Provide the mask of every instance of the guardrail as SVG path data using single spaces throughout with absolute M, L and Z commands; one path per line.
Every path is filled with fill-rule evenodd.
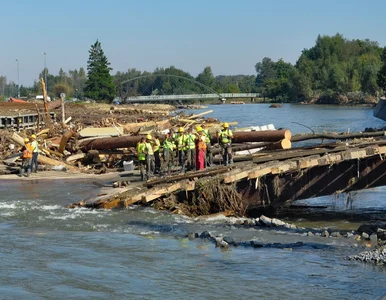
M 258 93 L 223 93 L 219 94 L 205 94 L 171 95 L 159 95 L 141 96 L 127 97 L 124 102 L 140 102 L 152 101 L 175 100 L 187 100 L 204 99 L 233 98 L 255 98 L 261 95 Z

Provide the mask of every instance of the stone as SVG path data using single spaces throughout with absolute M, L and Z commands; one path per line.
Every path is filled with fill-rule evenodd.
M 260 223 L 260 219 L 258 218 L 255 219 L 255 224 L 256 226 L 260 226 L 261 224 Z
M 211 237 L 211 234 L 207 231 L 205 231 L 201 233 L 200 238 L 205 239 L 207 239 Z
M 349 238 L 355 237 L 354 236 L 354 234 L 350 232 L 348 232 L 347 234 L 346 232 L 346 237 Z
M 319 232 L 316 232 L 315 235 L 316 236 L 320 236 L 323 235 Z
M 337 238 L 341 237 L 341 234 L 338 232 L 332 232 L 330 236 L 333 237 Z
M 380 240 L 385 241 L 386 239 L 386 230 L 379 228 L 378 227 L 377 234 L 377 238 Z
M 369 238 L 370 238 L 371 244 L 376 245 L 378 242 L 377 234 L 375 233 L 373 234 L 371 234 Z
M 310 230 L 307 234 L 307 236 L 314 236 L 314 235 Z
M 361 236 L 365 239 L 369 239 L 370 236 L 368 236 L 370 235 L 365 232 L 362 232 Z
M 236 243 L 232 237 L 226 236 L 223 238 L 224 241 L 228 243 L 228 244 L 232 246 L 236 245 Z
M 224 241 L 222 237 L 216 237 L 215 240 L 215 244 L 216 248 L 222 248 L 220 249 L 225 250 L 229 249 L 229 244 L 225 241 Z
M 321 235 L 323 237 L 329 237 L 330 234 L 329 233 L 327 230 L 324 230 Z
M 267 226 L 272 226 L 272 219 L 267 217 L 263 215 L 259 218 L 261 224 Z
M 264 243 L 262 243 L 257 241 L 251 240 L 253 241 L 250 241 L 251 246 L 255 248 L 260 248 L 264 247 Z
M 370 236 L 371 234 L 376 232 L 378 227 L 377 225 L 366 224 L 362 224 L 358 229 L 358 233 L 363 234 L 361 233 L 365 233 Z
M 188 239 L 190 240 L 194 240 L 196 237 L 196 233 L 192 233 L 194 232 L 188 234 Z
M 273 226 L 282 226 L 286 223 L 278 219 L 274 218 L 272 218 L 271 222 Z

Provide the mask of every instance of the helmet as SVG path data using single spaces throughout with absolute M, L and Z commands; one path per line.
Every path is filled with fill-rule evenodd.
M 36 139 L 36 135 L 34 134 L 32 134 L 31 137 L 31 139 Z
M 197 132 L 202 132 L 203 128 L 201 126 L 197 126 L 196 129 Z
M 29 141 L 28 137 L 27 139 L 26 137 L 24 140 L 24 143 L 28 143 Z
M 225 128 L 229 128 L 229 124 L 225 122 L 224 124 L 223 122 L 223 127 Z
M 153 137 L 149 134 L 147 134 L 146 137 L 146 139 L 151 140 L 152 138 Z
M 184 132 L 184 128 L 182 127 L 180 127 L 179 130 L 180 133 L 183 133 Z

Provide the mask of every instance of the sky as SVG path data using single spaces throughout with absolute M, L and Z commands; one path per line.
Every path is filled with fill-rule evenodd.
M 57 74 L 60 68 L 67 72 L 71 69 L 87 68 L 88 51 L 93 43 L 98 39 L 113 69 L 112 74 L 126 71 L 130 68 L 152 72 L 155 68 L 174 66 L 196 76 L 207 66 L 211 66 L 214 75 L 255 74 L 254 65 L 264 57 L 296 63 L 303 49 L 312 48 L 318 35 L 332 35 L 339 33 L 349 39 L 369 39 L 378 42 L 381 47 L 386 46 L 386 23 L 383 18 L 386 7 L 386 1 L 380 0 L 367 1 L 351 0 L 193 0 L 70 0 L 63 1 L 29 0 L 9 1 L 3 0 L 0 4 L 0 24 L 2 29 L 0 37 L 0 74 L 17 83 L 17 70 L 19 66 L 20 84 L 30 86 L 44 67 L 45 62 L 50 73 Z

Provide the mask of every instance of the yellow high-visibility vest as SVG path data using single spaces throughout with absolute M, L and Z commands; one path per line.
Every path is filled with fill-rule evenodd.
M 139 142 L 137 145 L 137 154 L 138 160 L 142 161 L 146 159 L 146 154 L 144 153 L 145 147 L 145 143 L 143 143 Z
M 231 130 L 227 129 L 228 130 L 222 130 L 219 134 L 221 143 L 225 144 L 230 143 L 232 138 L 233 138 L 233 134 Z

